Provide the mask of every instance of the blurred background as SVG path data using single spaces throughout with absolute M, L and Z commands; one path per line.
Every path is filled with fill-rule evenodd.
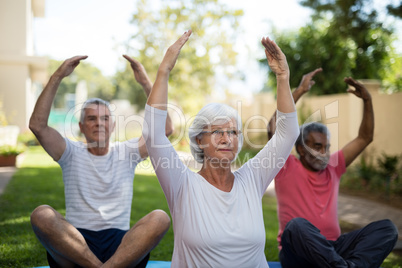
M 171 112 L 177 130 L 171 139 L 183 150 L 188 147 L 185 132 L 191 120 L 201 107 L 211 101 L 224 102 L 236 108 L 242 116 L 246 136 L 245 149 L 258 151 L 266 142 L 266 124 L 275 110 L 276 84 L 275 77 L 269 70 L 260 41 L 263 36 L 268 36 L 276 41 L 286 55 L 291 71 L 291 88 L 297 87 L 303 75 L 319 67 L 325 70 L 314 78 L 316 82 L 311 91 L 297 104 L 300 123 L 313 120 L 321 121 L 330 127 L 333 135 L 331 141 L 334 151 L 356 136 L 362 115 L 361 100 L 347 93 L 343 77 L 350 76 L 366 84 L 372 94 L 376 116 L 376 131 L 374 141 L 367 150 L 372 162 L 382 155 L 398 155 L 402 153 L 402 143 L 398 135 L 402 130 L 400 104 L 402 100 L 402 2 L 394 0 L 286 0 L 280 1 L 200 0 L 119 0 L 115 1 L 99 0 L 0 0 L 0 7 L 0 135 L 0 145 L 16 145 L 18 138 L 26 143 L 36 143 L 27 126 L 36 100 L 51 75 L 65 59 L 77 55 L 89 55 L 71 75 L 63 80 L 55 99 L 49 123 L 65 135 L 79 139 L 77 119 L 81 102 L 90 97 L 99 97 L 111 102 L 116 116 L 117 127 L 114 138 L 120 140 L 140 135 L 143 111 L 146 97 L 142 89 L 135 81 L 130 67 L 121 55 L 126 54 L 139 60 L 145 67 L 152 81 L 166 49 L 187 29 L 192 29 L 193 35 L 183 49 L 170 78 L 169 101 L 174 108 Z

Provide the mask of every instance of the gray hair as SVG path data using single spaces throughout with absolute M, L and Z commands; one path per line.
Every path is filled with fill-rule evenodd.
M 204 163 L 204 154 L 203 150 L 198 145 L 196 138 L 200 136 L 205 127 L 210 126 L 214 124 L 219 124 L 228 122 L 233 119 L 236 121 L 237 127 L 240 131 L 242 127 L 242 122 L 239 115 L 235 109 L 225 104 L 215 103 L 211 103 L 204 106 L 198 113 L 195 117 L 193 122 L 189 129 L 189 133 L 190 145 L 191 152 L 195 160 L 199 163 Z M 243 143 L 243 135 L 241 132 L 238 137 L 238 150 L 236 153 L 236 158 L 242 147 Z
M 83 104 L 81 108 L 80 122 L 83 123 L 84 123 L 85 115 L 85 109 L 89 107 L 90 105 L 94 104 L 99 105 L 103 105 L 107 107 L 111 115 L 112 115 L 112 112 L 110 108 L 110 103 L 102 99 L 98 98 L 93 98 L 86 100 Z
M 324 124 L 317 122 L 312 122 L 310 123 L 306 123 L 301 126 L 300 127 L 300 133 L 295 143 L 296 151 L 299 153 L 298 149 L 297 149 L 299 145 L 304 145 L 310 133 L 315 132 L 326 134 L 328 139 L 330 139 L 330 133 L 328 129 Z

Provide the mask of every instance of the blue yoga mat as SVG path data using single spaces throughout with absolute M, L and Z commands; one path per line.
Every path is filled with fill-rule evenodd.
M 169 261 L 149 261 L 147 265 L 147 268 L 170 268 L 171 264 L 171 262 Z M 281 266 L 279 262 L 268 262 L 269 267 L 272 268 L 281 268 Z
M 169 261 L 149 261 L 147 265 L 147 268 L 170 268 L 171 264 L 171 262 Z M 269 267 L 272 268 L 281 268 L 281 266 L 279 262 L 268 262 Z M 42 266 L 40 267 L 35 267 L 38 268 L 49 268 L 49 266 Z

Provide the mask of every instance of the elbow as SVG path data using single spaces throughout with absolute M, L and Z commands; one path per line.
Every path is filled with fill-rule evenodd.
M 29 129 L 33 132 L 35 136 L 38 136 L 41 131 L 42 130 L 46 128 L 47 124 L 45 124 L 41 123 L 38 119 L 32 116 L 30 119 L 29 124 Z
M 29 123 L 29 129 L 36 135 L 37 132 L 39 128 L 38 127 L 34 119 L 31 116 Z
M 361 135 L 360 138 L 361 136 L 361 141 L 362 139 L 367 147 L 371 142 L 372 144 L 374 137 L 373 133 L 365 133 L 365 135 Z
M 367 145 L 368 145 L 373 142 L 373 136 L 371 136 L 366 139 L 367 143 Z
M 165 130 L 165 135 L 168 137 L 173 134 L 174 130 L 174 127 L 172 126 L 167 126 Z

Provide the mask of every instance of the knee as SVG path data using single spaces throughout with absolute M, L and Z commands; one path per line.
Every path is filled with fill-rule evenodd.
M 300 218 L 294 218 L 288 222 L 283 232 L 282 237 L 282 241 L 289 241 L 297 239 L 301 241 L 308 239 L 313 235 L 319 233 L 319 229 L 307 220 L 299 217 Z
M 153 224 L 155 224 L 156 229 L 160 230 L 164 233 L 165 232 L 169 229 L 170 225 L 170 218 L 168 214 L 165 211 L 158 209 L 153 211 L 148 215 L 149 217 L 149 221 Z
M 305 230 L 307 226 L 310 226 L 311 224 L 309 221 L 303 218 L 297 217 L 299 218 L 294 218 L 288 222 L 286 226 L 284 231 L 299 232 Z
M 398 230 L 394 223 L 390 220 L 389 219 L 385 219 L 378 222 L 381 227 L 379 227 L 383 230 L 384 236 L 388 236 L 389 238 L 390 239 L 395 241 L 395 243 L 398 239 Z
M 55 219 L 55 212 L 53 208 L 47 205 L 41 205 L 34 209 L 34 210 L 31 214 L 30 218 L 31 224 L 34 228 L 45 225 Z

